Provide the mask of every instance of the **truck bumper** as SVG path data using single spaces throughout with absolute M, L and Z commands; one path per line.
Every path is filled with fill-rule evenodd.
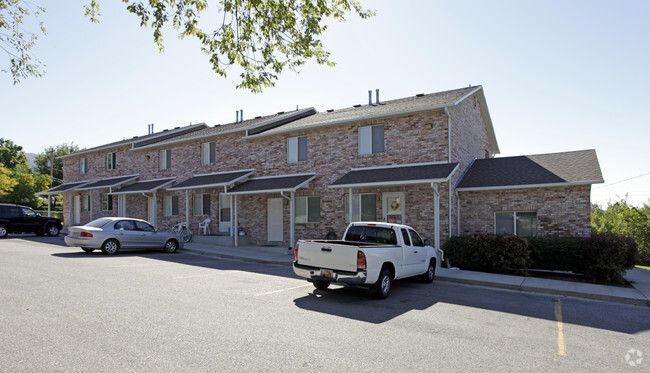
M 306 279 L 311 282 L 320 280 L 323 281 L 335 282 L 353 285 L 366 285 L 367 271 L 350 272 L 346 271 L 339 271 L 331 269 L 325 269 L 318 267 L 307 266 L 298 264 L 294 260 L 293 265 L 293 269 L 295 274 Z

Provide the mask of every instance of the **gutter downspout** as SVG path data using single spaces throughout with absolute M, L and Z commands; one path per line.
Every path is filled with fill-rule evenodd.
M 448 163 L 451 163 L 452 153 L 451 148 L 452 150 L 451 137 L 451 127 L 452 123 L 451 116 L 447 107 L 444 108 L 446 114 L 448 118 Z
M 238 248 L 238 238 L 239 234 L 238 229 L 238 224 L 237 203 L 238 199 L 236 194 L 234 197 L 234 207 L 233 205 L 234 213 L 234 221 L 233 223 L 234 227 L 231 227 L 231 231 L 234 235 L 234 246 Z
M 189 189 L 186 189 L 185 192 L 186 204 L 185 208 L 186 216 L 185 223 L 187 224 L 188 230 L 189 228 L 189 202 L 190 204 L 189 197 Z
M 353 222 L 352 211 L 353 211 L 352 204 L 353 201 L 352 196 L 352 188 L 349 188 L 348 199 L 349 197 L 349 204 L 348 202 L 349 208 L 349 212 L 348 210 L 349 216 L 349 223 L 351 223 Z
M 295 209 L 295 192 L 292 191 L 290 197 L 286 196 L 284 192 L 280 192 L 280 195 L 286 199 L 289 200 L 290 204 L 290 248 L 293 248 L 295 244 Z
M 460 236 L 461 234 L 460 221 L 460 199 L 458 191 L 455 191 L 456 196 L 457 200 L 457 236 Z
M 438 183 L 431 183 L 431 186 L 434 192 L 434 216 L 435 222 L 434 229 L 435 227 L 434 240 L 434 244 L 436 249 L 440 249 L 440 212 L 439 208 L 440 202 L 440 194 L 438 188 Z
M 93 201 L 92 190 L 89 191 L 90 209 L 90 221 L 94 220 L 93 217 Z M 71 195 L 72 197 L 72 192 Z

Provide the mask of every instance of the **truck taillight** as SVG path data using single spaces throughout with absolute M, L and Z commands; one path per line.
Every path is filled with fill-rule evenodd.
M 91 238 L 94 236 L 91 233 L 87 232 L 80 232 L 79 237 L 84 237 Z
M 360 270 L 365 270 L 367 267 L 366 257 L 363 251 L 359 250 L 357 256 L 357 269 Z
M 298 249 L 299 245 L 297 242 L 294 248 L 293 255 L 294 253 L 294 261 L 298 262 Z

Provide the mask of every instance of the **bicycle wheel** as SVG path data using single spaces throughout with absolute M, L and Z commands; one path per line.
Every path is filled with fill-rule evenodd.
M 190 241 L 192 236 L 191 231 L 190 233 L 189 229 L 183 229 L 180 233 L 181 237 L 183 240 L 186 243 Z

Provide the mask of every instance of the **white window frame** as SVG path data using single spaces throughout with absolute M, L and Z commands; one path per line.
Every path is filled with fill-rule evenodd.
M 194 194 L 193 197 L 193 212 L 194 216 L 210 216 L 210 206 L 206 206 L 208 207 L 208 211 L 206 212 L 204 208 L 204 201 L 207 195 L 208 202 L 209 200 L 209 203 L 211 199 L 209 193 L 203 193 L 201 194 Z
M 291 137 L 287 139 L 287 153 L 288 163 L 295 163 L 309 160 L 308 159 L 308 145 L 307 136 L 301 136 L 297 137 Z
M 201 163 L 202 165 L 206 165 L 211 164 L 216 162 L 216 142 L 207 142 L 201 144 Z
M 384 124 L 378 125 L 359 127 L 358 142 L 359 140 L 359 155 L 367 155 L 381 153 L 385 152 L 385 136 Z M 374 139 L 379 137 L 381 134 L 381 147 L 376 145 Z
M 295 212 L 295 223 L 320 223 L 320 196 L 308 196 L 306 197 L 296 197 L 294 206 Z M 317 220 L 310 220 L 310 215 L 309 202 L 311 198 L 312 202 L 315 198 L 318 202 L 318 216 Z
M 114 170 L 116 167 L 116 153 L 114 152 L 110 152 L 112 153 L 107 153 L 106 158 L 106 166 L 107 170 Z
M 163 201 L 163 208 L 164 216 L 168 217 L 171 216 L 178 216 L 179 212 L 179 208 L 178 203 L 179 205 L 179 200 L 177 195 L 167 195 L 169 196 L 164 196 Z
M 80 174 L 86 174 L 88 170 L 88 159 L 85 157 L 80 159 L 79 168 L 80 166 Z
M 82 211 L 88 212 L 89 210 L 90 212 L 90 198 L 91 198 L 90 194 L 85 194 L 81 196 L 82 202 Z
M 171 149 L 162 149 L 164 150 L 160 150 L 159 154 L 160 162 L 160 170 L 167 170 L 171 169 Z
M 100 197 L 101 201 L 101 207 L 102 211 L 111 211 L 113 210 L 112 195 L 108 194 L 102 193 Z
M 350 207 L 349 203 L 350 199 L 350 195 L 348 194 L 345 195 L 346 202 L 345 205 L 345 222 L 347 223 L 359 221 L 362 221 L 363 211 L 363 200 L 362 196 L 372 195 L 374 199 L 375 203 L 374 202 L 375 211 L 374 209 L 375 219 L 367 220 L 368 221 L 372 221 L 370 220 L 377 221 L 377 200 L 376 202 L 377 197 L 377 193 L 363 193 L 359 194 L 353 193 L 352 196 L 353 201 L 357 202 L 353 200 L 358 197 L 358 215 L 356 213 L 352 216 L 353 220 L 350 220 Z
M 525 214 L 535 213 L 535 224 L 534 235 L 531 237 L 536 237 L 538 229 L 538 215 L 537 211 L 531 211 L 524 210 L 520 211 L 496 211 L 494 214 L 494 234 L 501 234 L 497 230 L 497 214 L 513 214 L 513 221 L 512 219 L 513 227 L 513 235 L 520 235 L 517 231 L 517 214 L 522 214 L 527 213 Z

